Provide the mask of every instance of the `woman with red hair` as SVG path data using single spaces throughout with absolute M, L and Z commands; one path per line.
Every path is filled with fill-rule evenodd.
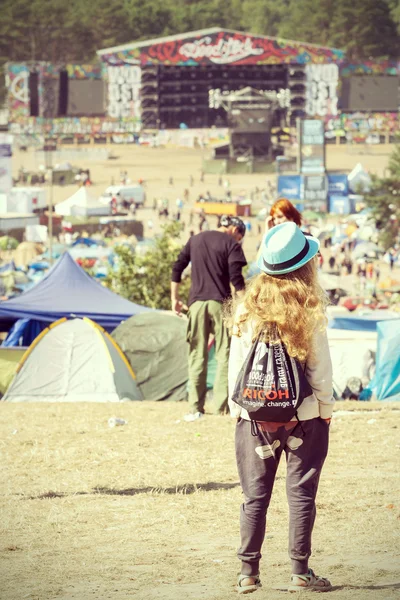
M 270 210 L 270 215 L 266 221 L 266 229 L 267 231 L 276 225 L 286 222 L 294 222 L 300 228 L 302 223 L 302 218 L 300 213 L 290 201 L 286 198 L 280 198 L 273 204 Z

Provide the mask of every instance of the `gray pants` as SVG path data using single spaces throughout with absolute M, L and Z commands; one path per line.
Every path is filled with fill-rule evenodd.
M 315 502 L 321 470 L 328 451 L 329 425 L 319 417 L 296 424 L 292 422 L 278 428 L 270 427 L 271 424 L 258 424 L 258 432 L 250 422 L 242 419 L 237 422 L 235 446 L 238 471 L 245 500 L 241 508 L 240 519 L 241 546 L 237 554 L 242 563 L 242 574 L 255 575 L 259 573 L 259 564 L 265 533 L 267 511 L 270 501 L 276 473 L 282 452 L 286 453 L 287 467 L 286 489 L 289 507 L 289 553 L 292 563 L 292 574 L 305 574 L 308 569 L 308 560 L 311 553 L 311 538 L 316 512 Z

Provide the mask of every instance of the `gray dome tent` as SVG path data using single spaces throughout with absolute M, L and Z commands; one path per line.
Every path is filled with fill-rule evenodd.
M 117 402 L 125 400 L 141 400 L 142 396 L 136 384 L 135 376 L 129 363 L 118 346 L 108 333 L 88 318 L 68 320 L 64 318 L 52 324 L 39 335 L 24 354 L 18 366 L 16 374 L 3 400 L 14 402 L 44 401 L 51 402 Z

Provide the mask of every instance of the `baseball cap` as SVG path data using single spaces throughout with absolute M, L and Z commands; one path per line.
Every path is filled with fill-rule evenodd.
M 228 227 L 230 226 L 237 227 L 239 233 L 244 237 L 244 236 L 246 232 L 246 228 L 244 223 L 240 218 L 235 216 L 223 215 L 220 219 L 220 225 L 224 227 Z

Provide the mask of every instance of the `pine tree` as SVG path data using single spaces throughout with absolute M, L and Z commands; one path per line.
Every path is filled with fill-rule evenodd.
M 371 189 L 365 198 L 367 205 L 371 208 L 373 217 L 379 232 L 379 238 L 385 250 L 399 243 L 400 223 L 400 144 L 395 149 L 390 158 L 386 177 L 380 178 L 373 175 Z

